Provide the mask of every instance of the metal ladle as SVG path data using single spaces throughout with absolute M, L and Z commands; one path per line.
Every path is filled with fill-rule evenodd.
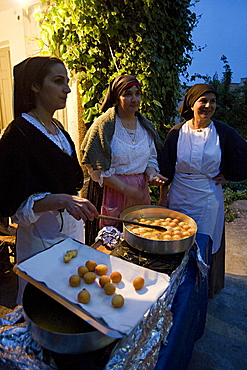
M 119 218 L 102 215 L 97 216 L 99 217 L 97 218 L 102 219 L 110 220 L 122 223 L 131 224 L 139 226 L 144 227 L 155 229 L 161 231 L 167 231 L 167 229 L 165 227 L 157 225 L 152 225 L 141 223 L 131 220 Z

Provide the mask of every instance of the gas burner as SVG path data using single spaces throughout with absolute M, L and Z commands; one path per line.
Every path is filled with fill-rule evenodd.
M 111 252 L 111 256 L 112 255 L 143 267 L 159 272 L 168 274 L 170 276 L 173 271 L 179 266 L 184 256 L 185 252 L 168 255 L 162 255 L 152 254 L 140 251 L 132 247 L 125 241 L 123 241 Z

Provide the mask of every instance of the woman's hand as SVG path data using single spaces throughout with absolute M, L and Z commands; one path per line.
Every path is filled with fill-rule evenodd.
M 216 185 L 220 185 L 220 184 L 228 182 L 228 180 L 226 180 L 223 174 L 220 173 L 218 174 L 211 179 L 214 180 Z
M 98 212 L 96 208 L 89 200 L 75 196 L 71 196 L 71 197 L 72 198 L 67 200 L 64 208 L 66 209 L 68 213 L 76 219 L 79 220 L 81 219 L 85 221 L 88 220 L 92 221 L 95 217 L 98 217 Z
M 164 185 L 167 180 L 168 182 L 168 179 L 157 172 L 156 171 L 155 169 L 151 167 L 147 167 L 145 171 L 145 174 L 149 182 L 153 185 L 160 186 Z
M 98 212 L 95 206 L 88 200 L 84 198 L 80 198 L 80 197 L 67 194 L 48 194 L 43 198 L 35 202 L 32 210 L 36 213 L 58 210 L 62 209 L 66 209 L 68 213 L 72 216 L 77 220 L 83 219 L 84 221 L 88 219 L 88 220 L 92 220 L 98 216 Z
M 160 186 L 164 185 L 167 180 L 168 182 L 168 178 L 165 177 L 158 173 L 154 174 L 152 174 L 150 175 L 148 181 L 149 179 L 149 182 L 153 185 L 159 186 L 160 184 Z

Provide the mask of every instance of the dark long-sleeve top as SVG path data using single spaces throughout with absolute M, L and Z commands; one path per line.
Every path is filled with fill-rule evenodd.
M 83 186 L 83 172 L 77 158 L 74 144 L 69 135 L 61 126 L 57 120 L 56 122 L 68 140 L 73 150 L 72 155 L 65 153 L 38 129 L 23 118 L 19 117 L 11 122 L 5 131 L 0 141 L 0 216 L 12 216 L 24 201 L 32 194 L 48 192 L 53 194 L 62 193 L 73 195 L 77 193 Z
M 236 130 L 226 124 L 214 119 L 212 119 L 219 137 L 221 152 L 221 160 L 220 171 L 228 181 L 242 181 L 247 179 L 247 143 L 242 136 L 238 134 Z M 160 171 L 162 175 L 168 177 L 169 181 L 165 185 L 169 185 L 172 181 L 175 171 L 177 156 L 177 146 L 180 128 L 182 127 L 185 121 L 174 126 L 169 132 L 166 138 L 162 151 L 162 155 L 160 167 Z

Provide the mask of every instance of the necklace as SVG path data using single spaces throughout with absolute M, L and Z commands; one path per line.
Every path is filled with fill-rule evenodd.
M 52 135 L 52 138 L 56 144 L 64 153 L 68 153 L 68 152 L 65 148 L 60 138 L 60 132 L 61 132 L 59 128 L 53 119 L 51 121 L 55 129 L 55 133 L 51 132 L 45 125 L 43 121 L 33 112 L 31 112 L 34 117 L 38 122 L 42 124 L 46 130 L 48 134 Z
M 128 122 L 123 119 L 121 119 L 122 124 L 124 127 L 127 126 L 132 126 L 136 127 L 136 123 L 137 121 L 136 117 L 134 117 L 134 121 Z
M 129 126 L 130 124 L 131 123 L 127 123 L 122 119 L 120 119 L 123 127 L 130 138 L 133 145 L 136 145 L 137 143 L 135 139 L 136 135 L 137 126 L 137 119 L 135 116 L 135 120 L 134 122 L 130 122 L 136 127 L 135 129 L 131 129 L 124 126 L 126 125 Z
M 124 127 L 124 128 L 129 136 L 131 140 L 133 145 L 136 145 L 137 144 L 135 138 L 136 134 L 136 130 L 135 128 L 134 132 L 130 132 L 130 129 L 128 129 Z
M 53 120 L 51 120 L 51 123 L 54 125 L 55 129 L 55 134 L 49 129 L 48 129 L 43 121 L 33 112 L 31 112 L 31 113 L 38 122 L 42 124 L 48 133 L 52 135 L 56 135 L 57 133 L 57 126 L 55 125 Z

